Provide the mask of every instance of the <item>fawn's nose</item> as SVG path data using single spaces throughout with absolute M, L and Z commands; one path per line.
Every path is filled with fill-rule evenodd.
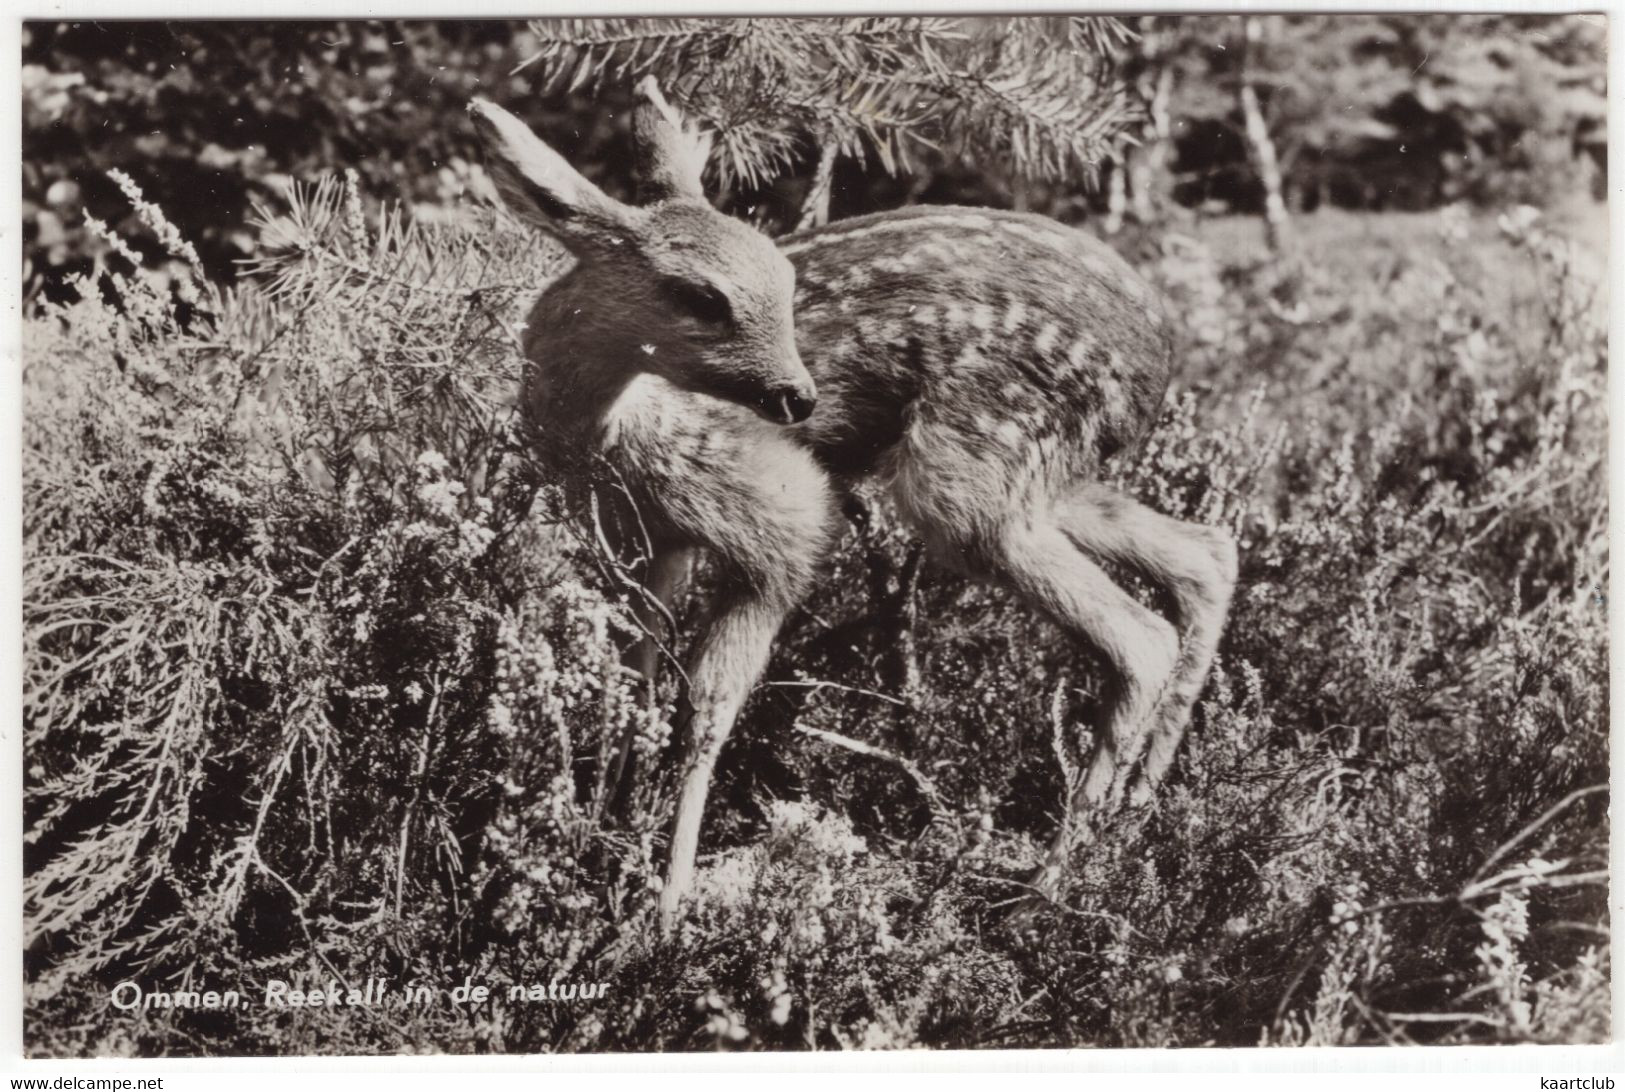
M 805 388 L 788 386 L 773 391 L 759 401 L 758 407 L 766 418 L 782 425 L 792 425 L 807 420 L 816 406 L 816 394 L 810 386 Z

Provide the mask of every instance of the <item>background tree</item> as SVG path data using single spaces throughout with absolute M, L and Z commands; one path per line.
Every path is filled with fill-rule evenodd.
M 1278 252 L 1283 248 L 1287 229 L 1287 212 L 1282 193 L 1281 169 L 1274 142 L 1260 107 L 1251 56 L 1266 46 L 1271 25 L 1270 16 L 1249 16 L 1241 17 L 1242 35 L 1239 51 L 1241 67 L 1237 84 L 1238 100 L 1244 123 L 1249 159 L 1262 187 L 1267 240 L 1271 250 Z
M 1173 198 L 1186 206 L 1213 200 L 1232 210 L 1263 211 L 1271 200 L 1261 161 L 1273 157 L 1279 174 L 1278 197 L 1285 210 L 1330 204 L 1354 208 L 1425 208 L 1455 200 L 1549 202 L 1571 191 L 1575 153 L 1594 154 L 1606 114 L 1602 26 L 1582 16 L 1337 15 L 1252 16 L 1250 39 L 1240 16 L 1161 16 L 1142 24 L 1138 60 L 1148 71 L 1140 86 L 1155 87 L 1149 71 L 1172 83 Z M 1266 137 L 1274 156 L 1259 155 Z
M 1176 69 L 1168 60 L 1168 52 L 1178 44 L 1176 22 L 1165 17 L 1143 16 L 1138 19 L 1138 43 L 1125 65 L 1126 73 L 1147 113 L 1138 143 L 1125 143 L 1119 156 L 1126 206 L 1131 206 L 1135 219 L 1148 225 L 1158 217 L 1170 190 L 1168 179 L 1172 117 L 1170 113 Z

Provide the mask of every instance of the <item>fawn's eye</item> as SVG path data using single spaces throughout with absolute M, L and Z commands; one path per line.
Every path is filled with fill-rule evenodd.
M 732 320 L 732 309 L 728 299 L 721 291 L 712 285 L 676 279 L 667 279 L 662 282 L 662 289 L 670 301 L 682 312 L 704 323 L 711 325 L 723 325 Z

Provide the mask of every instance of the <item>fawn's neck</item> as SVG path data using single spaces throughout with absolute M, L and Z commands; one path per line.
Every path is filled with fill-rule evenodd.
M 648 340 L 630 311 L 605 306 L 613 303 L 577 268 L 559 279 L 540 298 L 530 314 L 523 343 L 529 363 L 524 394 L 525 411 L 533 423 L 573 444 L 588 442 L 603 428 L 605 418 L 626 386 L 639 375 L 649 370 L 643 346 Z

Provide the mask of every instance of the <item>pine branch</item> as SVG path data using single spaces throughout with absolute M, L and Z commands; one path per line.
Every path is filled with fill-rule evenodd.
M 1142 116 L 1140 108 L 1123 88 L 1104 89 L 1094 94 L 1078 95 L 1071 81 L 1059 73 L 1034 78 L 1022 72 L 1004 68 L 981 72 L 955 72 L 939 82 L 924 82 L 918 89 L 937 98 L 935 110 L 948 132 L 957 134 L 956 146 L 968 156 L 1007 161 L 1017 175 L 1033 179 L 1065 179 L 1077 170 L 1091 175 L 1096 165 L 1110 154 L 1114 139 L 1122 139 L 1126 130 Z
M 862 158 L 872 153 L 889 173 L 911 169 L 916 151 L 945 143 L 966 154 L 999 157 L 1020 177 L 1060 179 L 1090 171 L 1138 114 L 1112 71 L 1112 54 L 1135 35 L 1121 19 L 1094 17 L 1001 20 L 903 17 L 860 17 L 841 19 L 761 19 L 559 20 L 532 24 L 541 48 L 522 65 L 547 64 L 547 86 L 577 88 L 655 75 L 681 109 L 718 134 L 711 169 L 724 186 L 761 184 L 796 163 L 807 146 Z

